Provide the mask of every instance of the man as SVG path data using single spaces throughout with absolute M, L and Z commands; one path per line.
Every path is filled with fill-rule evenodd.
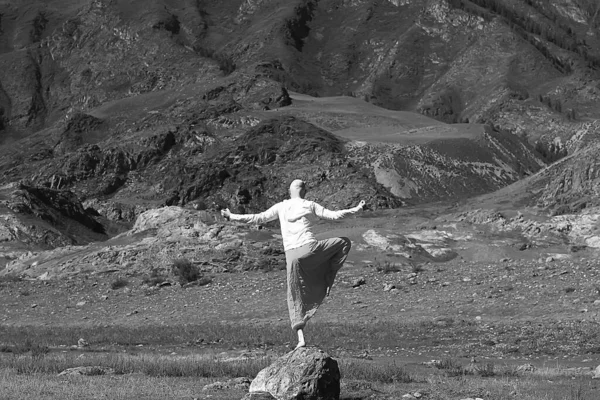
M 221 209 L 221 214 L 228 219 L 255 224 L 267 222 L 279 218 L 287 264 L 287 300 L 292 329 L 296 330 L 298 338 L 297 348 L 306 346 L 303 330 L 308 320 L 312 317 L 323 300 L 329 293 L 338 271 L 342 266 L 352 246 L 348 238 L 335 238 L 317 241 L 312 231 L 312 222 L 313 216 L 324 219 L 336 220 L 361 211 L 366 203 L 362 201 L 354 208 L 337 211 L 331 211 L 314 202 L 305 199 L 306 187 L 302 180 L 297 179 L 292 182 L 289 189 L 290 199 L 278 203 L 260 214 L 232 214 L 229 209 Z

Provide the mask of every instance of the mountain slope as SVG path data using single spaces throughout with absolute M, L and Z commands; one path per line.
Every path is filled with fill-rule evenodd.
M 557 4 L 503 0 L 285 1 L 99 0 L 87 1 L 55 0 L 44 2 L 0 2 L 1 25 L 0 48 L 0 182 L 7 188 L 24 187 L 62 192 L 104 226 L 108 237 L 126 228 L 144 211 L 169 204 L 210 209 L 227 206 L 251 213 L 285 197 L 287 182 L 298 176 L 308 181 L 313 195 L 330 207 L 344 207 L 364 196 L 375 209 L 438 201 L 450 201 L 496 190 L 538 171 L 546 162 L 595 147 L 599 125 L 598 24 L 593 7 L 583 0 L 566 0 Z M 594 177 L 571 186 L 568 176 L 552 175 L 549 187 L 564 179 L 567 192 L 559 196 L 565 205 L 582 193 L 593 195 Z M 595 162 L 591 156 L 573 157 L 581 163 L 572 170 L 588 170 Z M 8 208 L 10 218 L 25 218 L 23 214 Z M 59 235 L 70 237 L 58 223 Z M 552 194 L 540 200 L 549 204 Z

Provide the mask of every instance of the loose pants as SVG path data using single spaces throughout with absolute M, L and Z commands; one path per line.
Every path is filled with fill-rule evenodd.
M 326 296 L 328 288 L 332 286 L 338 271 L 343 266 L 351 247 L 350 239 L 343 238 L 334 238 L 313 242 L 304 246 L 286 251 L 287 277 L 287 300 L 292 329 L 301 329 L 314 314 Z

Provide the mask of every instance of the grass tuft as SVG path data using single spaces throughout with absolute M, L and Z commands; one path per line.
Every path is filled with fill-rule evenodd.
M 344 379 L 358 380 L 371 382 L 392 383 L 410 383 L 415 381 L 409 373 L 405 369 L 394 362 L 390 363 L 382 364 L 372 362 L 351 360 L 341 360 L 340 365 L 341 378 Z

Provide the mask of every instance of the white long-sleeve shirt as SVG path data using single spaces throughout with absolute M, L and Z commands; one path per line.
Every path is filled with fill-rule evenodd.
M 360 206 L 344 210 L 334 211 L 327 209 L 315 202 L 300 198 L 292 198 L 276 204 L 264 212 L 257 214 L 231 214 L 229 219 L 234 220 L 257 224 L 268 222 L 279 218 L 283 240 L 284 250 L 290 250 L 317 241 L 311 229 L 312 224 L 311 217 L 315 216 L 322 219 L 333 220 L 341 219 L 349 215 L 357 213 L 361 210 Z

